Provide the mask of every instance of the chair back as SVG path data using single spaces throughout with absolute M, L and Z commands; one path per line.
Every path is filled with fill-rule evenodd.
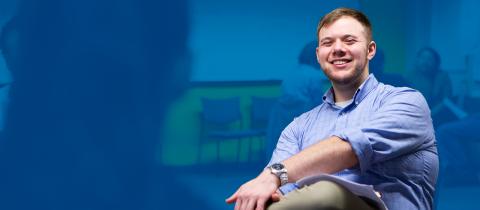
M 227 127 L 233 123 L 241 122 L 242 118 L 240 105 L 240 101 L 239 97 L 234 97 L 230 98 L 217 99 L 207 98 L 201 98 L 202 106 L 202 111 L 201 115 L 203 123 L 212 125 L 218 127 Z
M 270 116 L 271 111 L 278 99 L 277 97 L 260 97 L 254 96 L 250 99 L 252 100 L 251 113 L 251 128 L 256 129 L 266 129 Z

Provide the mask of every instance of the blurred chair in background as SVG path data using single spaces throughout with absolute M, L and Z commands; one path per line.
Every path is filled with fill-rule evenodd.
M 242 117 L 240 102 L 240 97 L 233 97 L 231 98 L 218 99 L 204 98 L 201 99 L 202 106 L 201 119 L 201 133 L 198 156 L 198 160 L 200 161 L 202 156 L 202 146 L 209 141 L 214 141 L 216 145 L 216 162 L 220 161 L 220 142 L 231 140 L 237 141 L 236 161 L 239 161 L 240 157 L 241 143 L 241 139 L 250 136 L 250 130 L 244 130 L 245 126 Z
M 260 131 L 261 133 L 259 134 L 265 135 L 271 111 L 273 107 L 278 99 L 277 97 L 260 97 L 254 96 L 250 98 L 252 102 L 251 109 L 251 129 Z
M 252 102 L 251 109 L 251 124 L 250 126 L 252 130 L 257 136 L 261 138 L 261 146 L 262 150 L 266 149 L 266 140 L 267 130 L 270 118 L 270 115 L 274 106 L 278 99 L 278 97 L 260 97 L 254 96 L 250 98 Z M 249 141 L 249 147 L 252 145 L 251 140 Z M 261 158 L 265 158 L 262 154 Z
M 271 109 L 276 101 L 276 98 L 266 97 L 255 97 L 255 96 L 250 99 L 252 100 L 250 116 L 251 117 L 250 126 L 248 126 L 242 115 L 241 105 L 239 97 L 235 97 L 219 99 L 205 98 L 201 99 L 202 106 L 201 119 L 201 133 L 199 150 L 198 155 L 198 160 L 200 161 L 203 155 L 202 146 L 206 143 L 214 141 L 216 145 L 216 162 L 220 161 L 220 144 L 224 141 L 230 141 L 232 140 L 237 142 L 236 161 L 240 161 L 240 156 L 242 144 L 241 143 L 243 140 L 248 139 L 248 150 L 247 157 L 249 162 L 252 158 L 252 140 L 255 138 L 261 138 L 265 136 Z

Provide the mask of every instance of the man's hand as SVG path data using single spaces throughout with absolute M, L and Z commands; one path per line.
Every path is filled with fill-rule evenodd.
M 280 184 L 280 180 L 274 175 L 269 172 L 269 170 L 264 170 L 258 177 L 244 184 L 230 197 L 226 201 L 227 203 L 231 203 L 235 202 L 235 210 L 265 210 L 265 205 L 271 198 L 274 202 L 279 200 L 279 196 L 276 192 Z

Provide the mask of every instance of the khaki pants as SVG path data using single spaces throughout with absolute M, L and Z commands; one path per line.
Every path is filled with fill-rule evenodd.
M 343 187 L 333 182 L 327 181 L 321 181 L 316 183 L 291 192 L 289 193 L 278 202 L 272 204 L 266 209 L 271 210 L 375 210 L 378 209 L 371 205 L 361 198 L 355 195 Z

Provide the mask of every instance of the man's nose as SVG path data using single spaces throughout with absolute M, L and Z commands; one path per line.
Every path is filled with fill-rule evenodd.
M 344 44 L 340 41 L 338 40 L 334 42 L 333 47 L 333 51 L 334 55 L 339 56 L 343 56 L 345 52 Z

